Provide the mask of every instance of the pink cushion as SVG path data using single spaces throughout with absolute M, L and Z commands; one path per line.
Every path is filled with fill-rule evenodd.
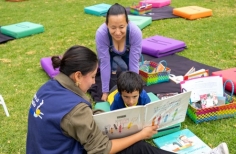
M 52 78 L 56 76 L 59 72 L 59 68 L 54 69 L 52 65 L 51 57 L 45 57 L 40 60 L 41 66 L 48 75 L 51 79 Z
M 165 6 L 170 5 L 171 1 L 172 0 L 142 0 L 144 1 L 140 1 L 139 4 L 142 5 L 146 3 L 151 4 L 152 4 L 152 7 L 155 8 L 159 8 Z
M 230 68 L 228 69 L 222 70 L 214 72 L 212 72 L 212 75 L 221 75 L 223 77 L 223 81 L 225 84 L 226 80 L 231 80 L 234 85 L 233 86 L 233 88 L 232 85 L 230 82 L 227 82 L 225 88 L 225 89 L 231 92 L 232 90 L 232 87 L 235 94 L 236 94 L 236 68 Z

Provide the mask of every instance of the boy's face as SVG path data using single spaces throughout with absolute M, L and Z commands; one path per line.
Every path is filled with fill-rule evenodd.
M 121 95 L 123 100 L 126 105 L 126 106 L 131 107 L 129 106 L 134 106 L 138 103 L 139 95 L 139 91 L 134 91 L 131 93 L 127 93 L 126 91 L 122 91 L 124 92 L 121 92 Z

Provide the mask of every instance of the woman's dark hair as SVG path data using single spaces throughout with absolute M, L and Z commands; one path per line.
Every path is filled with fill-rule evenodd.
M 84 75 L 95 70 L 97 66 L 98 62 L 98 60 L 97 56 L 93 51 L 86 47 L 82 46 L 75 45 L 75 46 L 70 47 L 64 54 L 61 59 L 59 56 L 52 56 L 52 58 L 51 58 L 54 69 L 60 67 L 60 72 L 61 72 L 68 76 L 75 72 L 79 71 Z
M 128 17 L 126 9 L 121 5 L 117 3 L 116 3 L 110 7 L 107 13 L 106 18 L 106 24 L 108 24 L 108 19 L 110 15 L 120 15 L 124 14 L 126 19 L 127 24 L 128 22 Z
M 143 89 L 143 81 L 140 75 L 134 72 L 130 71 L 124 71 L 126 72 L 122 72 L 120 76 L 118 77 L 117 84 L 117 88 L 120 93 L 124 91 L 128 92 L 126 93 L 131 93 L 135 91 L 139 91 L 139 93 L 141 93 Z

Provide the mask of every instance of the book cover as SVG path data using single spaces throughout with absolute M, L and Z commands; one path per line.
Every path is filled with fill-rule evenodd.
M 209 94 L 204 94 L 200 95 L 201 104 L 201 108 L 204 108 L 202 109 L 214 106 L 217 106 L 218 102 L 218 99 L 216 95 L 212 93 L 207 93 Z
M 206 144 L 192 132 L 188 129 L 184 129 L 177 132 L 161 137 L 154 139 L 153 140 L 156 145 L 160 148 L 164 150 L 174 152 L 180 154 L 204 154 L 209 152 L 210 150 L 211 152 L 211 148 Z
M 152 102 L 143 106 L 135 106 L 121 109 L 103 113 L 93 115 L 94 119 L 97 124 L 99 128 L 103 133 L 108 135 L 110 139 L 123 137 L 128 136 L 135 133 L 139 131 L 146 126 L 150 126 L 155 124 L 160 125 L 158 129 L 162 129 L 182 122 L 185 120 L 186 114 L 191 92 L 186 92 L 169 97 L 165 99 Z

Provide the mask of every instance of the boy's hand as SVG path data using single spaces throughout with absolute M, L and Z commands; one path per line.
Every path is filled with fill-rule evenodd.
M 143 137 L 143 139 L 148 139 L 152 137 L 153 135 L 157 133 L 158 125 L 153 125 L 155 126 L 148 126 L 143 128 L 140 132 Z
M 103 93 L 101 100 L 103 101 L 107 101 L 108 95 L 108 93 Z

